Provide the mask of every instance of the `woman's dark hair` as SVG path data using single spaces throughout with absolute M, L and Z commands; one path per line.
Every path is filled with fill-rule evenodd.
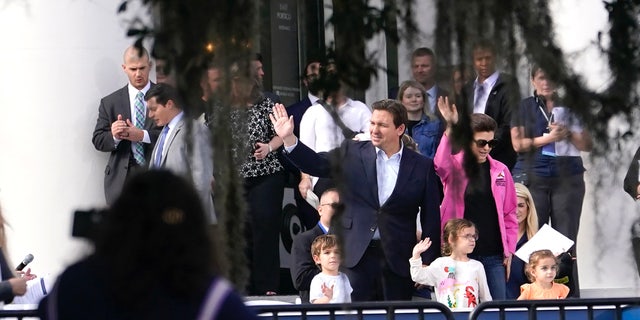
M 94 256 L 104 268 L 111 295 L 116 301 L 126 306 L 133 306 L 146 303 L 155 290 L 163 290 L 173 295 L 187 299 L 201 297 L 205 295 L 212 276 L 217 273 L 214 256 L 215 252 L 206 229 L 208 225 L 201 202 L 194 187 L 185 180 L 167 171 L 153 170 L 133 176 L 125 185 L 120 196 L 106 214 L 102 231 L 96 241 L 96 250 Z
M 497 124 L 495 120 L 489 116 L 485 114 L 479 113 L 475 113 L 470 115 L 470 126 L 473 133 L 482 132 L 496 132 Z
M 544 70 L 540 65 L 536 64 L 532 64 L 531 66 L 530 73 L 531 78 L 534 78 L 537 72 L 542 71 L 544 72 Z
M 176 89 L 170 85 L 165 83 L 159 83 L 151 87 L 144 96 L 144 100 L 147 101 L 155 97 L 157 103 L 161 105 L 165 105 L 170 100 L 172 100 L 177 108 L 182 109 L 184 105 L 183 102 Z

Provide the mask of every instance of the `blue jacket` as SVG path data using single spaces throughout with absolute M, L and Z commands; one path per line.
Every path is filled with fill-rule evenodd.
M 413 127 L 410 134 L 418 145 L 418 151 L 423 155 L 431 159 L 433 159 L 443 134 L 445 127 L 444 123 L 439 118 L 431 119 L 426 115 L 423 116 L 419 123 Z M 408 129 L 405 133 L 409 134 Z

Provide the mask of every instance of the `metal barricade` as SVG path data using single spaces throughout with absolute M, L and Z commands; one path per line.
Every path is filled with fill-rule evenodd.
M 568 314 L 572 312 L 580 312 L 586 314 L 579 319 L 596 320 L 596 313 L 605 311 L 612 314 L 612 319 L 623 320 L 623 311 L 636 307 L 640 307 L 640 297 L 634 297 L 632 298 L 614 298 L 580 299 L 548 300 L 528 300 L 506 301 L 494 301 L 484 302 L 477 306 L 469 315 L 469 320 L 479 320 L 480 316 L 493 312 L 497 312 L 497 318 L 492 316 L 492 319 L 508 320 L 507 314 L 518 312 L 526 312 L 528 320 L 546 319 L 550 317 L 539 314 L 545 312 L 558 313 L 558 319 L 564 320 L 568 318 Z M 598 319 L 603 318 L 599 316 Z
M 362 320 L 368 317 L 378 319 L 382 318 L 387 320 L 402 319 L 417 319 L 421 320 L 430 319 L 438 319 L 455 320 L 454 316 L 451 310 L 443 304 L 434 301 L 414 302 L 395 301 L 391 302 L 363 302 L 340 304 L 307 304 L 285 305 L 258 305 L 249 307 L 261 318 L 270 319 L 356 319 Z
M 38 315 L 38 311 L 36 310 L 22 310 L 14 309 L 16 310 L 7 309 L 3 309 L 5 310 L 0 310 L 0 319 L 9 318 L 18 319 L 31 318 L 35 318 L 40 319 Z

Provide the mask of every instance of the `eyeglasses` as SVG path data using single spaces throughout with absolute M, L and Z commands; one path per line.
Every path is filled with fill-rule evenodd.
M 488 145 L 491 148 L 493 148 L 497 145 L 498 141 L 497 139 L 493 139 L 488 141 L 483 139 L 477 139 L 479 140 L 474 140 L 474 141 L 479 148 L 483 148 Z
M 337 209 L 341 207 L 342 205 L 342 203 L 336 202 L 332 202 L 334 203 L 330 203 L 320 204 L 320 206 L 330 206 L 334 209 Z
M 472 240 L 477 241 L 479 238 L 478 234 L 467 234 L 463 235 L 459 235 L 458 237 L 460 238 L 463 238 L 470 241 Z
M 305 78 L 311 80 L 313 80 L 319 78 L 319 74 L 307 74 L 306 76 L 305 74 Z

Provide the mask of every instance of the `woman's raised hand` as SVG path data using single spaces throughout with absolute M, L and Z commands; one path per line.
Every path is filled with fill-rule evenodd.
M 448 97 L 442 97 L 442 96 L 438 98 L 438 108 L 443 117 L 448 125 L 452 125 L 458 123 L 458 114 L 457 109 L 455 104 L 450 104 Z

